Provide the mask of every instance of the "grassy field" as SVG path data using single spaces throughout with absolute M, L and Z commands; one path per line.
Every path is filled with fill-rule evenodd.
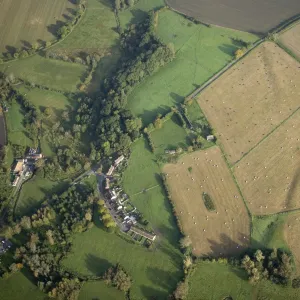
M 16 216 L 31 215 L 41 204 L 44 201 L 53 194 L 57 192 L 57 193 L 65 187 L 66 183 L 62 182 L 58 183 L 59 182 L 54 182 L 39 175 L 38 175 L 31 179 L 22 186 L 15 210 Z
M 251 285 L 247 280 L 247 275 L 245 271 L 240 269 L 229 266 L 216 263 L 204 262 L 199 262 L 195 271 L 190 280 L 190 287 L 188 300 L 220 300 L 225 299 L 230 296 L 234 299 L 243 300 L 247 300 L 251 299 L 256 300 L 266 300 L 270 299 L 275 300 L 280 300 L 284 299 L 295 300 L 299 299 L 299 291 L 290 287 L 284 287 L 273 284 L 268 281 L 262 281 L 256 285 Z
M 174 150 L 178 147 L 185 149 L 191 144 L 191 140 L 188 135 L 186 131 L 180 123 L 179 116 L 173 115 L 171 119 L 163 123 L 162 128 L 153 131 L 151 134 L 155 149 L 155 152 L 161 154 L 166 150 Z
M 299 167 L 300 161 L 300 140 L 297 135 L 300 124 L 300 109 L 295 114 L 273 132 L 243 158 L 234 168 L 234 172 L 246 200 L 252 213 L 259 215 L 270 214 L 300 208 L 299 202 L 300 190 L 299 182 L 300 178 L 300 171 Z
M 171 11 L 167 10 L 160 13 L 157 31 L 160 38 L 166 43 L 173 43 L 176 51 L 176 59 L 151 77 L 134 90 L 128 100 L 128 107 L 137 115 L 143 119 L 144 124 L 151 123 L 158 113 L 164 114 L 172 106 L 183 101 L 185 96 L 189 94 L 198 86 L 202 84 L 218 71 L 232 59 L 233 52 L 237 49 L 238 45 L 231 39 L 238 38 L 252 42 L 256 40 L 256 36 L 247 33 L 243 33 L 222 28 L 213 27 L 209 28 L 202 25 L 196 25 L 183 17 Z
M 71 1 L 65 1 L 57 0 L 53 1 L 43 0 L 31 0 L 21 1 L 9 0 L 1 3 L 0 18 L 1 22 L 0 29 L 0 53 L 16 47 L 27 47 L 38 41 L 45 43 L 45 41 L 54 40 L 56 32 L 63 22 L 67 21 L 76 7 Z
M 193 253 L 198 256 L 230 256 L 241 253 L 249 246 L 250 236 L 250 222 L 248 214 L 235 183 L 219 148 L 217 147 L 213 147 L 203 151 L 198 151 L 184 156 L 175 164 L 168 164 L 163 167 L 163 171 L 166 175 L 171 197 L 174 203 L 175 209 L 185 234 L 190 236 L 193 247 Z M 203 193 L 208 194 L 214 207 L 213 209 L 211 205 L 205 205 L 203 197 Z
M 18 272 L 18 273 L 5 280 L 1 279 L 0 282 L 1 296 L 1 300 L 22 300 L 26 299 L 35 300 L 41 300 L 45 299 L 45 294 L 36 287 L 27 276 L 30 275 L 26 273 L 26 277 L 22 272 Z
M 299 106 L 300 86 L 296 84 L 300 77 L 300 64 L 273 42 L 265 42 L 255 49 L 241 61 L 235 65 L 203 91 L 201 93 L 198 99 L 200 106 L 214 129 L 219 140 L 222 144 L 230 162 L 233 164 L 240 160 L 243 156 L 294 112 Z
M 97 299 L 112 300 L 125 300 L 125 296 L 124 293 L 120 291 L 113 287 L 109 287 L 102 281 L 99 281 L 95 282 L 91 282 L 85 283 L 81 290 L 78 300 L 93 300 Z
M 273 215 L 271 216 L 266 216 L 260 217 L 254 216 L 252 221 L 251 247 L 260 249 L 265 248 L 269 249 L 278 248 L 285 250 L 289 252 L 290 251 L 284 237 L 284 233 L 285 223 L 288 215 Z
M 181 256 L 178 250 L 172 248 L 162 239 L 158 241 L 155 249 L 149 250 L 139 245 L 132 244 L 114 234 L 107 233 L 96 220 L 96 226 L 85 233 L 79 234 L 74 238 L 72 254 L 62 263 L 65 267 L 83 274 L 99 275 L 103 275 L 106 269 L 113 264 L 120 263 L 127 271 L 133 279 L 133 283 L 130 295 L 132 299 L 148 299 L 155 296 L 159 299 L 166 299 L 167 295 L 175 288 L 177 282 L 182 275 L 180 270 L 181 260 Z
M 119 13 L 119 17 L 120 23 L 122 28 L 126 28 L 129 24 L 137 23 L 143 20 L 148 12 L 155 9 L 165 6 L 164 0 L 150 0 L 152 1 L 146 0 L 139 0 L 134 6 L 132 9 L 128 9 Z
M 38 55 L 33 56 L 28 58 L 22 59 L 5 64 L 0 65 L 0 71 L 3 71 L 8 74 L 14 74 L 14 76 L 30 82 L 36 84 L 59 90 L 73 92 L 77 91 L 77 86 L 80 82 L 86 71 L 86 67 L 83 65 L 72 63 L 56 60 L 47 59 L 43 57 Z

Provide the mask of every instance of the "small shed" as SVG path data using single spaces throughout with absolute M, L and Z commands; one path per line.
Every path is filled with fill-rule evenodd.
M 206 137 L 207 141 L 214 141 L 215 140 L 215 136 L 213 135 L 209 135 Z

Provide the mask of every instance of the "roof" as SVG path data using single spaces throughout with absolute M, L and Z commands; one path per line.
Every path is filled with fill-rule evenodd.
M 113 172 L 115 168 L 114 166 L 111 166 L 107 173 L 107 175 L 112 175 Z
M 122 154 L 120 157 L 115 160 L 115 165 L 117 165 L 122 161 L 124 160 L 124 156 Z
M 135 233 L 140 235 L 144 237 L 153 241 L 155 240 L 156 236 L 155 234 L 152 234 L 138 228 L 134 226 L 133 226 L 129 229 Z
M 14 169 L 14 172 L 17 173 L 21 172 L 23 169 L 24 161 L 18 161 Z

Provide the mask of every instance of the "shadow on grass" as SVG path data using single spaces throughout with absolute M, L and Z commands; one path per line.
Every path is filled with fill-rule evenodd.
M 86 265 L 88 270 L 97 276 L 103 276 L 106 270 L 112 266 L 112 264 L 105 259 L 100 258 L 92 254 L 88 254 L 85 259 Z
M 142 285 L 141 288 L 142 294 L 143 294 L 145 299 L 153 300 L 166 299 L 167 297 L 166 293 L 161 291 L 159 291 L 153 288 L 146 286 Z

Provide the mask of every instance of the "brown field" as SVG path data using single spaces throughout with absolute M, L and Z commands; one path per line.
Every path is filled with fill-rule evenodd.
M 300 213 L 295 213 L 297 214 L 290 214 L 287 218 L 285 225 L 284 232 L 284 236 L 285 240 L 289 247 L 292 252 L 297 270 L 297 273 L 300 274 L 300 249 L 299 245 L 300 235 Z
M 234 173 L 244 196 L 249 205 L 250 212 L 258 215 L 275 213 L 293 209 L 300 208 L 300 140 L 299 136 L 300 120 L 300 109 L 293 116 L 279 127 L 239 162 L 234 168 Z
M 254 50 L 241 61 L 230 69 L 201 93 L 198 100 L 200 105 L 212 126 L 216 130 L 216 134 L 219 140 L 222 144 L 230 162 L 235 163 L 277 126 L 284 120 L 290 116 L 300 105 L 299 99 L 300 95 L 300 64 L 293 58 L 275 44 L 271 42 L 265 42 Z
M 204 151 L 199 151 L 185 156 L 180 159 L 177 164 L 168 164 L 164 166 L 163 171 L 167 176 L 167 181 L 176 210 L 185 234 L 190 236 L 193 246 L 193 253 L 198 256 L 206 255 L 219 256 L 224 256 L 238 253 L 246 248 L 249 244 L 250 228 L 250 221 L 244 204 L 220 150 L 217 146 Z M 206 209 L 202 197 L 203 192 L 208 193 L 213 200 L 216 207 L 216 211 L 211 212 Z M 192 171 L 187 170 L 192 166 Z
M 53 39 L 58 28 L 62 25 L 62 21 L 66 21 L 72 13 L 72 9 L 77 7 L 68 0 L 0 0 L 0 52 L 5 52 L 13 48 L 26 46 L 39 40 L 46 41 Z
M 285 32 L 281 35 L 279 40 L 283 43 L 283 45 L 289 49 L 300 59 L 300 24 L 298 24 Z

